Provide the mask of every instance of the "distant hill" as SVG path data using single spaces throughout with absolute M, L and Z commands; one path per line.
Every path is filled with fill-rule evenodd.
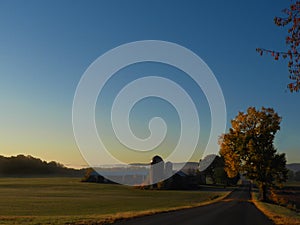
M 31 156 L 18 155 L 9 157 L 0 156 L 0 177 L 40 177 L 53 176 L 76 177 L 83 177 L 85 173 L 85 169 L 81 169 L 79 170 L 65 167 L 65 166 L 57 162 L 52 161 L 50 162 L 42 161 L 41 159 L 35 158 Z
M 197 170 L 199 166 L 199 163 L 197 162 L 175 162 L 177 163 L 172 163 L 173 165 L 173 170 L 177 170 L 182 169 L 180 170 L 187 172 L 185 171 L 192 170 Z M 128 165 L 135 166 L 148 166 L 151 164 L 147 163 L 132 163 Z
M 300 171 L 300 163 L 290 163 L 292 164 L 287 164 L 286 166 L 288 169 L 293 171 L 294 172 Z
M 188 162 L 186 163 L 174 163 L 173 165 L 173 169 L 178 170 L 181 168 L 182 171 L 186 172 L 190 170 L 198 170 L 199 166 L 199 163 L 197 162 Z

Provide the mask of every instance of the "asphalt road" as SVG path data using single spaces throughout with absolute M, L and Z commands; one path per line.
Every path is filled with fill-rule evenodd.
M 125 221 L 120 221 L 115 223 L 115 225 L 273 225 L 273 223 L 261 212 L 256 208 L 254 204 L 249 201 L 250 197 L 249 188 L 247 187 L 243 187 L 239 189 L 234 191 L 226 198 L 223 201 L 200 207 L 153 215 L 136 218 Z

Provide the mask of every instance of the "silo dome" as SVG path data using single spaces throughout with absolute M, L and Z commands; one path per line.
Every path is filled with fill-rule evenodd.
M 160 162 L 163 162 L 163 159 L 159 156 L 157 155 L 153 157 L 150 163 L 151 165 L 156 164 Z

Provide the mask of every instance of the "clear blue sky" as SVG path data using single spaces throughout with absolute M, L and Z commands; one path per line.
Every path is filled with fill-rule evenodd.
M 153 39 L 173 42 L 190 49 L 201 57 L 213 71 L 223 91 L 227 107 L 228 127 L 238 111 L 245 111 L 249 106 L 272 107 L 283 117 L 281 129 L 276 138 L 276 145 L 279 151 L 287 153 L 288 162 L 300 162 L 300 146 L 299 141 L 300 133 L 299 102 L 300 94 L 292 94 L 287 91 L 288 76 L 286 62 L 273 60 L 269 57 L 260 57 L 254 50 L 258 47 L 285 50 L 285 42 L 286 30 L 274 25 L 273 20 L 289 2 L 280 0 L 224 1 L 23 1 L 9 1 L 1 0 L 0 5 L 0 127 L 0 155 L 28 154 L 48 160 L 56 160 L 65 164 L 78 167 L 85 164 L 76 145 L 72 130 L 72 103 L 77 84 L 87 67 L 98 57 L 107 51 L 119 45 L 134 41 Z M 149 104 L 162 104 L 154 100 Z M 200 155 L 192 159 L 198 161 Z

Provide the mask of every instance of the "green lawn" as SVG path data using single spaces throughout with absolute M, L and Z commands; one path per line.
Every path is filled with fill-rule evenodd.
M 185 206 L 196 205 L 200 203 L 226 194 L 226 192 L 176 191 L 165 191 L 141 190 L 130 187 L 119 185 L 113 185 L 89 183 L 81 183 L 79 179 L 69 178 L 8 178 L 10 179 L 2 178 L 0 182 L 0 224 L 64 224 L 77 223 L 86 224 L 112 217 L 126 217 L 143 213 L 152 212 Z

